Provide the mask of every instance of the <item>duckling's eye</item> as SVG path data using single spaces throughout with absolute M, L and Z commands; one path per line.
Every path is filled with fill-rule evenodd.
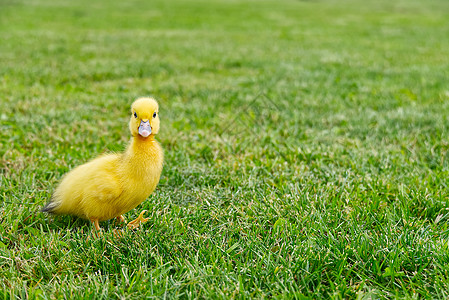
M 154 118 L 156 118 L 157 114 L 158 113 L 154 112 L 153 117 Z
M 134 112 L 134 117 L 137 118 L 137 114 L 138 113 Z

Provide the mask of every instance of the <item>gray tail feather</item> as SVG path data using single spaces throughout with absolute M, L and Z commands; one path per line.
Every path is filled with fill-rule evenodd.
M 58 206 L 58 204 L 50 200 L 41 210 L 41 212 L 43 212 L 52 213 L 54 209 Z

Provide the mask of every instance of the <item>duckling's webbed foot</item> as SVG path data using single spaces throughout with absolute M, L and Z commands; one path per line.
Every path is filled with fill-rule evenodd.
M 147 213 L 147 210 L 143 210 L 140 214 L 135 220 L 131 221 L 127 224 L 127 227 L 130 229 L 135 229 L 139 227 L 141 223 L 144 223 L 148 221 L 150 219 L 148 218 L 144 218 L 143 216 L 146 211 Z
M 123 237 L 123 230 L 117 229 L 113 229 L 113 234 L 114 238 L 119 238 Z

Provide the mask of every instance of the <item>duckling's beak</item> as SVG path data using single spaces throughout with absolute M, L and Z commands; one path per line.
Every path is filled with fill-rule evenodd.
M 152 132 L 151 127 L 149 120 L 148 119 L 145 123 L 144 120 L 141 120 L 140 127 L 139 125 L 138 131 L 139 135 L 141 135 L 143 137 L 148 137 L 151 133 Z

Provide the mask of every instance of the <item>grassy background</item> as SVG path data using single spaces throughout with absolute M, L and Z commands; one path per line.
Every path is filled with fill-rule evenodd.
M 442 0 L 320 1 L 264 0 L 260 1 L 188 0 L 122 1 L 3 0 L 0 4 L 0 198 L 0 294 L 1 298 L 29 297 L 128 298 L 149 297 L 226 298 L 269 297 L 290 298 L 449 297 L 448 161 L 449 101 L 449 2 Z M 91 224 L 69 217 L 53 218 L 38 212 L 50 196 L 63 173 L 103 152 L 123 150 L 129 138 L 127 123 L 132 99 L 147 94 L 159 98 L 162 127 L 158 138 L 165 150 L 166 161 L 160 184 L 153 196 L 125 216 L 130 220 L 147 208 L 151 219 L 140 231 L 126 232 L 121 240 L 112 238 L 113 222 L 101 223 L 105 234 L 97 239 L 90 234 Z

